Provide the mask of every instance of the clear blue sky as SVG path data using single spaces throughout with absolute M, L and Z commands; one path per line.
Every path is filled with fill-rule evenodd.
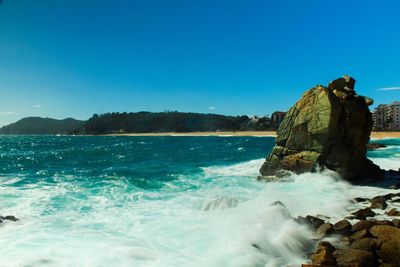
M 286 110 L 299 98 L 303 91 L 318 83 L 323 84 L 346 73 L 357 78 L 356 88 L 359 94 L 371 96 L 378 104 L 400 99 L 400 90 L 377 91 L 378 88 L 400 87 L 400 1 L 331 1 L 311 0 L 275 1 L 161 0 L 113 0 L 0 0 L 0 126 L 26 116 L 72 117 L 85 119 L 96 113 L 115 111 L 155 111 L 172 110 L 229 114 L 269 114 L 276 110 Z

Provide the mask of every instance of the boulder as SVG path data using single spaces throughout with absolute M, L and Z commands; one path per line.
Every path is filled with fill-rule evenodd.
M 373 217 L 377 214 L 375 212 L 370 209 L 372 208 L 364 208 L 352 213 L 356 219 L 363 220 L 364 220 L 368 217 Z
M 400 211 L 399 211 L 394 208 L 393 208 L 384 214 L 387 214 L 385 215 L 392 216 L 400 216 Z
M 307 217 L 298 216 L 297 221 L 299 223 L 305 225 L 307 225 L 315 229 L 318 229 L 323 223 L 324 225 L 324 220 L 321 219 L 310 215 L 305 216 Z
M 379 248 L 382 242 L 377 239 L 373 238 L 362 238 L 353 242 L 353 243 L 351 246 L 351 248 L 356 249 L 374 252 Z
M 15 216 L 11 215 L 8 215 L 4 217 L 3 220 L 7 220 L 14 221 L 15 222 L 19 220 L 19 218 L 18 220 Z
M 383 225 L 390 226 L 394 226 L 393 222 L 389 220 L 373 220 L 372 223 L 373 221 L 374 225 Z
M 346 220 L 342 220 L 336 223 L 335 223 L 333 227 L 335 232 L 338 234 L 345 235 L 349 235 L 351 233 L 352 229 L 352 225 Z
M 310 215 L 307 215 L 306 218 L 314 228 L 318 229 L 323 223 L 324 225 L 324 220 L 321 219 Z
M 357 197 L 353 199 L 354 201 L 354 202 L 358 203 L 362 202 L 366 202 L 370 200 L 367 198 L 366 198 Z
M 330 82 L 328 87 L 318 85 L 305 92 L 301 99 L 288 111 L 277 132 L 276 144 L 259 171 L 262 176 L 271 176 L 281 169 L 299 173 L 316 171 L 321 167 L 333 170 L 349 181 L 362 181 L 383 178 L 383 171 L 366 158 L 367 146 L 372 127 L 372 116 L 368 106 L 372 100 L 356 94 L 354 90 L 355 80 L 348 76 Z
M 360 220 L 352 226 L 352 230 L 353 232 L 357 232 L 363 230 L 369 230 L 372 226 L 376 225 L 371 221 L 365 220 Z
M 400 264 L 400 243 L 396 242 L 388 241 L 383 241 L 381 246 L 377 254 L 384 262 L 389 263 L 396 264 Z
M 377 196 L 379 197 L 375 197 L 370 200 L 371 203 L 370 208 L 377 209 L 385 209 L 387 206 L 387 204 L 385 200 L 385 197 L 381 196 Z
M 383 241 L 389 241 L 397 243 L 400 245 L 400 229 L 393 226 L 385 225 L 375 225 L 369 229 L 369 231 L 372 235 L 373 236 Z
M 333 255 L 334 250 L 336 249 L 328 242 L 321 242 L 317 247 L 316 252 L 312 254 L 310 258 L 311 258 L 312 264 L 325 266 L 328 265 L 336 265 L 336 261 Z
M 0 214 L 0 223 L 4 221 L 5 220 L 13 221 L 14 222 L 19 221 L 19 219 L 12 215 L 2 216 Z
M 361 230 L 356 232 L 349 237 L 350 242 L 351 241 L 354 241 L 360 239 L 361 239 L 368 236 L 369 234 L 368 230 L 364 229 Z
M 316 236 L 319 240 L 320 239 L 332 233 L 333 233 L 333 225 L 329 223 L 323 223 L 316 231 Z
M 373 267 L 377 266 L 377 259 L 373 252 L 363 250 L 355 249 L 349 248 L 351 249 L 344 249 L 336 250 L 333 254 L 334 258 L 335 256 L 336 261 L 339 266 L 348 266 L 369 267 Z

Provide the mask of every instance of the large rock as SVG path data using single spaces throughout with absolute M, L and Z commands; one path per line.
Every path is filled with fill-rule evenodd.
M 391 241 L 399 244 L 400 246 L 400 229 L 393 226 L 385 225 L 375 225 L 369 229 L 369 232 L 375 237 L 383 241 Z
M 333 254 L 334 258 L 335 256 L 336 261 L 339 266 L 348 266 L 369 267 L 373 267 L 378 266 L 376 257 L 373 252 L 363 250 L 355 249 L 339 249 L 341 250 L 336 250 Z
M 377 254 L 384 262 L 389 263 L 397 264 L 398 267 L 400 263 L 400 243 L 389 241 L 383 241 L 383 242 L 380 249 Z
M 334 250 L 336 249 L 328 242 L 321 242 L 317 247 L 316 252 L 312 254 L 310 258 L 312 262 L 312 264 L 326 266 L 334 266 L 336 265 L 336 261 L 333 255 Z
M 372 100 L 356 94 L 354 90 L 355 80 L 347 75 L 330 83 L 328 87 L 318 85 L 305 92 L 301 99 L 288 111 L 277 132 L 276 144 L 261 168 L 260 173 L 264 176 L 274 175 L 280 169 L 288 170 L 297 173 L 317 171 L 319 165 L 337 172 L 349 181 L 383 178 L 383 172 L 366 157 L 367 147 L 372 127 L 372 116 L 368 106 L 372 104 Z

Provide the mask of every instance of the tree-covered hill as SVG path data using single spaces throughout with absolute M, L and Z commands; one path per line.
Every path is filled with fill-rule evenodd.
M 81 121 L 69 118 L 62 120 L 58 120 L 49 118 L 31 117 L 22 119 L 15 123 L 0 128 L 0 134 L 27 135 L 62 134 L 93 135 L 111 134 L 120 133 L 146 133 L 169 132 L 197 132 L 220 131 L 250 131 L 273 130 L 273 124 L 269 117 L 228 116 L 224 115 L 195 113 L 173 112 L 145 112 L 125 113 L 107 113 L 99 115 L 95 114 L 88 121 Z
M 27 117 L 9 125 L 0 128 L 0 134 L 26 135 L 35 135 L 58 134 L 68 134 L 80 128 L 84 125 L 84 121 L 77 120 L 70 118 L 60 120 L 48 118 L 32 117 Z
M 270 124 L 261 125 L 247 116 L 230 116 L 211 114 L 172 112 L 161 112 L 157 113 L 147 112 L 139 112 L 135 113 L 110 113 L 99 115 L 95 115 L 87 121 L 77 134 L 96 134 L 119 133 L 136 133 L 159 132 L 194 132 L 217 131 L 235 131 L 258 130 L 260 125 L 263 131 L 270 127 Z

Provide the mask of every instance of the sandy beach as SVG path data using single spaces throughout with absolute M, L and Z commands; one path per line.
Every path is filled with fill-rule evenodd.
M 156 133 L 137 133 L 115 134 L 111 134 L 106 136 L 254 136 L 265 137 L 263 136 L 276 137 L 276 131 L 238 131 L 236 132 L 201 132 L 179 133 L 174 132 Z M 390 138 L 400 138 L 400 132 L 371 132 L 371 138 L 375 139 Z
M 265 136 L 276 137 L 276 132 L 274 131 L 238 131 L 234 132 L 193 132 L 181 133 L 173 132 L 151 133 L 133 133 L 113 134 L 109 134 L 106 136 L 261 136 Z
M 400 132 L 372 132 L 371 134 L 371 138 L 375 139 L 392 138 L 400 138 Z

